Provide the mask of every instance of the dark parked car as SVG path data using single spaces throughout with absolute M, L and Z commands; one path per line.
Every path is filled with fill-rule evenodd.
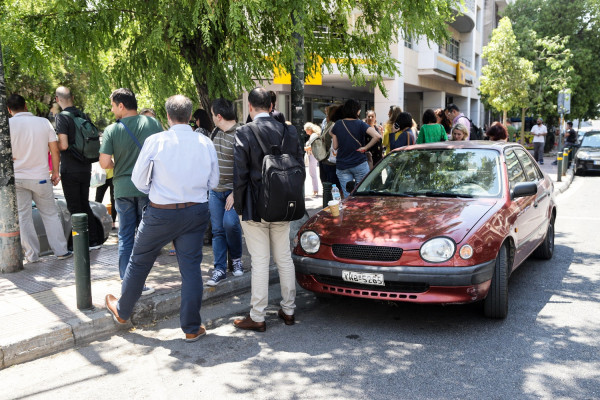
M 107 239 L 112 228 L 112 220 L 105 206 L 99 202 L 90 201 L 90 206 L 98 223 L 98 229 L 101 229 L 99 236 L 103 238 L 103 243 Z M 34 202 L 32 202 L 32 215 L 35 229 L 37 233 L 40 244 L 40 256 L 44 256 L 53 253 L 48 243 L 46 232 L 40 215 Z M 71 237 L 72 227 L 71 216 L 67 208 L 66 201 L 60 197 L 55 199 L 59 211 L 59 215 L 63 228 L 65 236 L 69 243 L 69 247 L 71 247 Z
M 394 301 L 447 304 L 483 301 L 485 316 L 504 319 L 508 310 L 508 281 L 510 274 L 532 254 L 550 260 L 554 249 L 554 223 L 556 216 L 553 183 L 540 169 L 529 153 L 520 145 L 513 143 L 467 141 L 408 146 L 392 152 L 379 163 L 344 201 L 339 217 L 333 217 L 328 209 L 324 209 L 306 222 L 298 232 L 293 254 L 298 284 L 320 296 L 335 295 Z
M 600 171 L 600 131 L 588 131 L 583 136 L 576 154 L 575 155 L 575 173 L 578 174 L 586 173 L 588 171 Z

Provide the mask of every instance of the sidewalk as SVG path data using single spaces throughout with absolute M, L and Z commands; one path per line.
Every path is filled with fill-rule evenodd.
M 117 265 L 118 255 L 116 230 L 113 230 L 109 238 L 102 248 L 90 252 L 92 301 L 95 308 L 90 311 L 79 311 L 76 306 L 76 295 L 73 258 L 61 261 L 52 256 L 42 257 L 40 262 L 26 265 L 22 272 L 0 275 L 0 369 L 48 355 L 66 349 L 81 345 L 114 333 L 121 329 L 132 329 L 132 325 L 118 326 L 104 307 L 104 296 L 109 293 L 119 296 L 121 286 Z M 178 313 L 180 302 L 180 278 L 176 257 L 170 256 L 166 247 L 157 260 L 148 278 L 148 284 L 157 290 L 154 294 L 142 297 L 136 306 L 132 319 L 134 325 L 149 324 L 161 318 Z M 250 287 L 250 258 L 244 245 L 243 261 L 245 272 L 241 277 L 228 276 L 227 280 L 216 287 L 204 286 L 203 303 L 214 302 L 226 298 L 235 298 L 238 294 L 248 291 Z M 573 178 L 572 169 L 560 182 L 556 182 L 557 167 L 551 164 L 555 158 L 547 156 L 541 168 L 555 181 L 555 190 L 557 194 L 567 189 Z M 207 281 L 213 266 L 213 254 L 210 246 L 204 246 L 203 251 L 202 273 Z M 322 197 L 306 196 L 306 206 L 311 216 L 322 208 Z M 308 172 L 304 193 L 313 193 Z M 276 267 L 271 264 L 271 280 L 277 281 Z
M 118 270 L 117 230 L 113 230 L 105 243 L 100 249 L 90 251 L 91 286 L 93 310 L 81 311 L 77 309 L 74 269 L 74 259 L 58 260 L 53 256 L 41 257 L 39 262 L 25 265 L 21 272 L 0 275 L 0 369 L 35 359 L 90 342 L 114 333 L 121 329 L 133 329 L 132 323 L 122 326 L 115 324 L 104 305 L 104 296 L 109 293 L 120 296 L 121 285 Z M 168 255 L 168 247 L 164 247 L 146 282 L 156 290 L 152 295 L 141 297 L 130 320 L 136 325 L 150 324 L 154 321 L 178 313 L 180 304 L 180 276 L 176 257 Z M 203 303 L 215 302 L 225 298 L 231 298 L 250 289 L 250 257 L 244 243 L 243 252 L 244 276 L 238 277 L 228 274 L 227 279 L 216 287 L 204 286 Z M 213 271 L 213 255 L 211 246 L 204 246 L 201 268 L 205 283 Z M 322 197 L 306 196 L 307 211 L 312 215 L 322 208 Z M 274 263 L 272 263 L 270 281 L 279 281 Z M 306 182 L 306 193 L 312 193 L 309 177 Z M 56 196 L 62 196 L 62 189 L 59 184 L 55 190 Z M 95 190 L 90 189 L 90 199 L 94 200 Z
M 557 182 L 557 175 L 558 165 L 552 165 L 552 162 L 556 160 L 556 153 L 548 153 L 544 155 L 544 164 L 539 166 L 542 171 L 549 175 L 554 183 L 555 195 L 558 195 L 566 190 L 570 185 L 574 177 L 574 172 L 572 168 L 569 168 L 565 175 L 561 177 L 561 182 Z M 571 167 L 574 166 L 572 162 Z

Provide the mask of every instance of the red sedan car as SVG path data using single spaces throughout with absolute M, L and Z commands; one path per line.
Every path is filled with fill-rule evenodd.
M 532 254 L 544 259 L 551 259 L 554 248 L 554 225 L 556 214 L 553 183 L 540 169 L 527 150 L 515 143 L 466 141 L 408 146 L 391 153 L 376 166 L 343 202 L 339 216 L 335 217 L 326 208 L 307 221 L 298 232 L 293 255 L 298 283 L 305 289 L 321 294 L 424 303 L 465 303 L 483 300 L 485 316 L 504 319 L 508 311 L 508 281 L 510 274 Z

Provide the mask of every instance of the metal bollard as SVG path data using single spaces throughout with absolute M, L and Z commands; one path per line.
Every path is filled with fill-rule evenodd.
M 568 168 L 568 151 L 565 149 L 563 152 L 563 160 L 562 175 L 565 176 Z
M 562 162 L 563 158 L 562 156 L 562 152 L 558 151 L 560 152 L 557 152 L 557 182 L 561 182 L 562 174 Z
M 74 268 L 76 287 L 77 308 L 80 310 L 89 310 L 93 308 L 91 290 L 89 246 L 88 217 L 85 213 L 72 214 L 73 238 Z

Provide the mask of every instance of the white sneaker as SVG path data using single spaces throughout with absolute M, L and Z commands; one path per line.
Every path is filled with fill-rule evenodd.
M 150 295 L 151 294 L 155 292 L 155 289 L 151 287 L 145 285 L 143 289 L 142 290 L 142 296 Z
M 206 282 L 207 287 L 208 286 L 216 286 L 222 281 L 226 279 L 226 273 L 220 270 L 216 269 L 214 269 L 212 277 Z
M 233 275 L 236 276 L 242 276 L 243 274 L 243 266 L 242 259 L 240 258 L 236 259 L 234 259 L 232 260 L 233 268 Z

